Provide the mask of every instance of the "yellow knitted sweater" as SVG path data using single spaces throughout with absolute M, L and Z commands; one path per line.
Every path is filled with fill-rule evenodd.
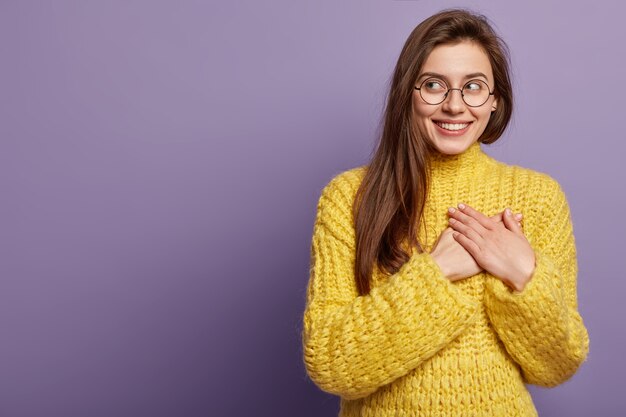
M 577 266 L 575 242 L 568 203 L 560 185 L 546 174 L 500 162 L 485 154 L 477 142 L 467 150 L 456 156 L 437 155 L 433 161 L 431 186 L 425 209 L 425 224 L 419 237 L 425 248 L 424 254 L 412 249 L 410 259 L 392 276 L 375 267 L 371 293 L 365 296 L 358 295 L 354 278 L 355 236 L 351 208 L 366 165 L 337 174 L 324 188 L 319 199 L 311 246 L 311 266 L 303 322 L 303 356 L 308 375 L 322 390 L 341 396 L 340 417 L 466 416 L 537 416 L 536 410 L 524 383 L 553 387 L 569 379 L 587 357 L 589 346 L 588 334 L 577 308 Z M 447 280 L 429 253 L 440 233 L 448 226 L 446 209 L 463 201 L 490 217 L 508 207 L 524 215 L 523 226 L 525 234 L 535 252 L 536 266 L 532 277 L 522 292 L 512 291 L 498 279 L 486 272 L 455 282 Z

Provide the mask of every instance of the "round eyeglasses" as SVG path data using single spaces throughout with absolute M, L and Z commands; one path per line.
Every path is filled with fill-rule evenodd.
M 479 107 L 486 103 L 490 96 L 494 94 L 489 88 L 486 82 L 479 80 L 472 80 L 467 82 L 462 89 L 456 88 L 448 88 L 444 81 L 434 78 L 428 78 L 421 83 L 420 87 L 413 87 L 419 91 L 422 99 L 428 104 L 433 105 L 437 105 L 443 102 L 447 97 L 450 91 L 455 90 L 459 90 L 466 105 L 470 107 Z

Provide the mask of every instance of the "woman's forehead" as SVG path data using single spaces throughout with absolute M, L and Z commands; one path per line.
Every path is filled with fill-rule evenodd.
M 489 58 L 482 47 L 477 43 L 469 41 L 465 41 L 454 44 L 445 44 L 436 46 L 428 56 L 420 72 L 420 75 L 426 73 L 437 74 L 452 80 L 461 80 L 482 74 L 489 80 L 493 79 L 493 74 Z

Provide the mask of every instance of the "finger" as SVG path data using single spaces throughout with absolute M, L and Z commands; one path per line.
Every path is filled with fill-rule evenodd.
M 453 234 L 453 238 L 462 246 L 475 258 L 479 255 L 480 249 L 478 245 L 473 241 L 461 233 L 455 231 Z
M 495 222 L 501 222 L 503 221 L 502 217 L 502 213 L 498 213 L 490 217 L 491 220 Z
M 500 212 L 490 217 L 491 220 L 497 223 L 499 223 L 503 222 L 503 212 Z M 521 228 L 521 222 L 520 222 L 523 216 L 522 213 L 516 213 L 514 217 L 520 226 Z
M 487 229 L 493 229 L 493 222 L 486 216 L 482 213 L 467 205 L 462 203 L 458 205 L 459 210 L 465 214 L 471 217 L 477 221 L 482 226 Z
M 495 220 L 502 220 L 502 216 L 504 212 L 500 212 L 490 217 L 490 219 Z M 520 221 L 522 220 L 523 216 L 523 214 L 521 213 L 516 213 L 514 216 L 515 220 Z
M 462 223 L 467 226 L 471 227 L 475 231 L 481 236 L 486 235 L 487 230 L 484 226 L 475 219 L 469 215 L 465 214 L 460 210 L 451 207 L 448 209 L 448 213 L 451 220 L 455 220 Z M 450 225 L 453 223 L 451 221 Z
M 464 223 L 452 217 L 449 220 L 449 225 L 456 231 L 461 233 L 476 243 L 476 244 L 481 245 L 483 241 L 482 235 L 471 226 Z M 474 219 L 470 220 L 476 223 Z
M 506 208 L 503 216 L 504 220 L 504 223 L 507 228 L 517 234 L 523 234 L 522 230 L 521 229 L 521 223 L 517 221 L 516 221 L 515 217 L 509 208 Z

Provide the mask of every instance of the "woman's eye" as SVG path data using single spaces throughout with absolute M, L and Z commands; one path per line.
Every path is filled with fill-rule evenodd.
M 465 87 L 466 90 L 475 91 L 479 91 L 482 87 L 480 83 L 468 83 Z
M 444 86 L 441 82 L 433 80 L 434 81 L 428 81 L 425 83 L 425 87 L 430 90 L 442 90 L 446 88 Z

